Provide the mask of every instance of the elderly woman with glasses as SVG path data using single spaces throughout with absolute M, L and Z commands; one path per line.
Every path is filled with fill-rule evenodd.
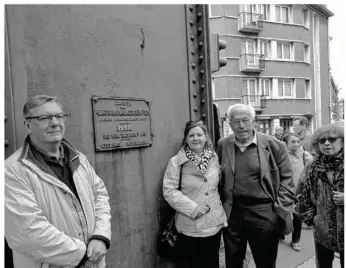
M 318 155 L 311 165 L 307 166 L 301 175 L 300 180 L 301 185 L 298 196 L 298 203 L 295 210 L 299 217 L 309 226 L 313 227 L 315 246 L 316 266 L 323 268 L 332 268 L 335 251 L 340 254 L 340 259 L 341 267 L 344 267 L 344 129 L 337 124 L 330 124 L 322 127 L 315 131 L 311 141 L 311 145 Z
M 182 147 L 176 155 L 170 159 L 164 175 L 163 184 L 163 196 L 171 206 L 177 211 L 175 219 L 176 228 L 180 234 L 179 236 L 181 249 L 182 254 L 188 264 L 189 268 L 219 268 L 219 251 L 222 227 L 227 226 L 227 218 L 221 203 L 218 190 L 220 167 L 217 154 L 214 150 L 206 128 L 202 121 L 194 122 L 190 121 L 186 123 Z M 179 179 L 181 175 L 181 187 L 179 190 Z

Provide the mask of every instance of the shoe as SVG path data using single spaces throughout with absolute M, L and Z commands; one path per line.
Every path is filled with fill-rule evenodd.
M 299 243 L 295 243 L 291 242 L 291 244 L 290 244 L 292 248 L 296 251 L 300 251 L 301 249 L 301 247 Z

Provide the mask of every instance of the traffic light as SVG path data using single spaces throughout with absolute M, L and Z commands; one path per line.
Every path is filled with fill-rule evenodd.
M 227 43 L 224 41 L 219 39 L 219 34 L 210 34 L 210 54 L 211 70 L 212 72 L 216 72 L 219 71 L 220 68 L 227 65 L 227 59 L 224 57 L 220 57 L 220 50 L 224 49 L 227 47 Z

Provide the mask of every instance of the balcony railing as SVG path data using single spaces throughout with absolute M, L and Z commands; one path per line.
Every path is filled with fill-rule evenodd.
M 265 68 L 265 64 L 264 55 L 260 54 L 242 54 L 240 57 L 240 65 L 241 63 L 240 70 L 243 72 L 260 72 L 264 70 Z
M 258 110 L 262 110 L 266 109 L 266 95 L 243 95 L 242 98 L 242 103 L 245 104 L 250 105 L 255 108 L 254 109 Z
M 242 32 L 251 33 L 258 33 L 263 30 L 263 15 L 254 13 L 243 12 L 239 14 L 238 19 L 238 31 Z

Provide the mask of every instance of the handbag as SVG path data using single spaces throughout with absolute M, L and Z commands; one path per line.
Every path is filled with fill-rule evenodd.
M 166 200 L 162 197 L 160 200 L 160 207 L 158 215 L 160 224 L 158 241 L 157 246 L 157 254 L 161 257 L 163 257 L 171 259 L 175 259 L 179 257 L 179 239 L 178 232 L 175 226 L 175 217 L 176 211 L 170 206 Z M 182 172 L 182 165 L 180 169 L 179 185 L 178 190 L 181 190 Z

